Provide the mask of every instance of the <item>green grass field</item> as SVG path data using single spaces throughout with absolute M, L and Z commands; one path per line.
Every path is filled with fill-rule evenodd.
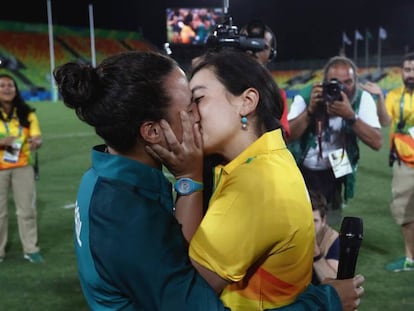
M 73 111 L 66 108 L 60 103 L 41 102 L 32 104 L 37 110 L 43 132 L 44 145 L 39 152 L 40 164 L 40 179 L 37 183 L 39 236 L 42 253 L 46 263 L 37 265 L 26 262 L 23 258 L 17 231 L 14 206 L 10 203 L 9 214 L 9 242 L 6 260 L 0 264 L 0 310 L 60 310 L 88 310 L 77 279 L 76 264 L 72 240 L 72 232 L 73 210 L 70 206 L 75 202 L 77 188 L 81 175 L 90 165 L 90 147 L 101 141 L 94 133 L 92 129 L 78 120 Z M 384 131 L 384 146 L 380 152 L 375 152 L 363 146 L 357 181 L 356 197 L 350 201 L 342 216 L 353 216 L 362 217 L 364 221 L 364 238 L 358 261 L 357 272 L 366 276 L 365 295 L 358 311 L 391 310 L 410 310 L 414 308 L 413 282 L 414 272 L 398 273 L 387 273 L 383 268 L 387 262 L 403 255 L 403 244 L 399 227 L 393 223 L 389 210 L 391 171 L 388 165 L 387 135 Z

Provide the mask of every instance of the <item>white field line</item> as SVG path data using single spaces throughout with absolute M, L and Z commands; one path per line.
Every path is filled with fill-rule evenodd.
M 71 204 L 66 204 L 61 208 L 68 209 L 74 209 L 76 205 L 76 203 L 69 203 Z
M 48 140 L 60 139 L 64 138 L 79 137 L 84 137 L 97 135 L 93 132 L 80 132 L 78 133 L 71 133 L 59 134 L 43 135 L 43 139 Z

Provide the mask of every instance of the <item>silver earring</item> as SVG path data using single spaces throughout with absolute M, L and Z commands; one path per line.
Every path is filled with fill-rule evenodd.
M 248 120 L 246 116 L 242 116 L 244 117 L 241 117 L 242 128 L 243 130 L 247 130 L 247 124 Z

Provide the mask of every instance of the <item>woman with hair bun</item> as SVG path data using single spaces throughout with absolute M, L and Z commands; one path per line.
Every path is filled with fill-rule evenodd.
M 173 60 L 162 55 L 148 52 L 129 52 L 107 58 L 96 69 L 86 65 L 69 63 L 57 68 L 54 74 L 65 105 L 75 110 L 79 118 L 94 127 L 97 134 L 104 140 L 105 144 L 92 148 L 92 168 L 86 172 L 81 181 L 76 204 L 74 238 L 80 282 L 87 301 L 92 310 L 225 310 L 216 294 L 192 266 L 188 258 L 186 237 L 191 236 L 202 216 L 189 209 L 196 200 L 202 200 L 202 194 L 178 198 L 174 209 L 170 182 L 163 176 L 161 163 L 145 151 L 145 145 L 158 143 L 167 147 L 160 125 L 164 119 L 171 123 L 174 131 L 182 142 L 179 147 L 191 149 L 191 158 L 181 159 L 189 165 L 183 170 L 173 172 L 179 176 L 202 181 L 202 155 L 200 134 L 183 135 L 182 124 L 189 133 L 198 126 L 199 116 L 191 97 L 185 74 Z M 183 215 L 195 220 L 195 227 L 187 226 Z

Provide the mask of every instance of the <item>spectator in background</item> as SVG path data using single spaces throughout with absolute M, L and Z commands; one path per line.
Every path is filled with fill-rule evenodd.
M 257 52 L 247 51 L 256 57 L 259 62 L 264 66 L 276 58 L 277 52 L 276 48 L 277 46 L 276 41 L 276 37 L 271 28 L 259 20 L 253 20 L 250 22 L 241 29 L 240 33 L 245 35 L 251 38 L 259 38 L 265 40 L 265 49 Z M 283 112 L 280 120 L 284 131 L 285 138 L 288 139 L 290 134 L 289 123 L 287 117 L 288 111 L 287 98 L 286 93 L 283 89 L 279 89 L 282 97 L 283 103 Z
M 170 38 L 171 42 L 174 43 L 180 43 L 181 39 L 180 38 L 180 33 L 181 29 L 178 22 L 182 22 L 182 18 L 181 18 L 179 10 L 171 10 L 169 13 L 167 21 L 167 37 Z
M 201 15 L 201 17 L 203 24 L 204 32 L 204 36 L 202 39 L 204 44 L 205 43 L 206 43 L 208 36 L 212 30 L 216 23 L 213 18 L 210 14 L 204 14 L 206 15 Z
M 396 223 L 401 226 L 405 249 L 405 256 L 397 260 L 386 265 L 386 270 L 396 272 L 414 270 L 414 103 L 414 53 L 406 54 L 402 63 L 402 74 L 403 86 L 395 89 L 388 92 L 385 102 L 388 113 L 392 121 L 390 131 L 390 163 L 393 173 L 391 188 L 392 188 L 392 201 L 390 206 L 392 214 Z
M 15 205 L 20 238 L 25 259 L 32 263 L 39 263 L 43 261 L 38 244 L 38 237 L 35 182 L 34 171 L 31 160 L 32 152 L 38 149 L 42 145 L 41 132 L 35 110 L 26 104 L 19 91 L 15 80 L 10 75 L 0 74 L 0 81 L 0 204 L 0 262 L 4 260 L 6 254 L 5 250 L 8 237 L 8 200 L 10 188 L 12 190 Z
M 196 34 L 192 27 L 193 17 L 193 15 L 190 11 L 188 14 L 184 16 L 183 21 L 177 22 L 180 27 L 180 39 L 181 39 L 180 43 L 185 44 L 191 44 L 196 37 Z
M 194 44 L 203 44 L 205 43 L 209 33 L 211 29 L 209 24 L 211 24 L 209 17 L 206 15 L 194 14 L 192 22 L 192 26 L 196 34 L 196 35 L 193 41 Z
M 323 83 L 317 83 L 306 89 L 293 99 L 288 117 L 291 133 L 289 146 L 302 172 L 309 190 L 317 191 L 324 195 L 328 203 L 328 224 L 340 223 L 342 207 L 342 189 L 345 202 L 354 196 L 355 175 L 359 158 L 358 139 L 362 140 L 365 144 L 375 150 L 379 150 L 382 144 L 382 135 L 375 102 L 368 92 L 360 90 L 358 86 L 357 68 L 353 62 L 347 58 L 338 56 L 330 59 L 324 68 Z
M 327 278 L 334 279 L 337 277 L 337 273 L 339 260 L 339 236 L 338 232 L 330 227 L 326 222 L 327 203 L 325 198 L 322 194 L 311 191 L 309 192 L 312 206 L 316 237 L 315 240 L 315 246 L 313 262 L 313 271 L 312 284 L 319 284 Z

